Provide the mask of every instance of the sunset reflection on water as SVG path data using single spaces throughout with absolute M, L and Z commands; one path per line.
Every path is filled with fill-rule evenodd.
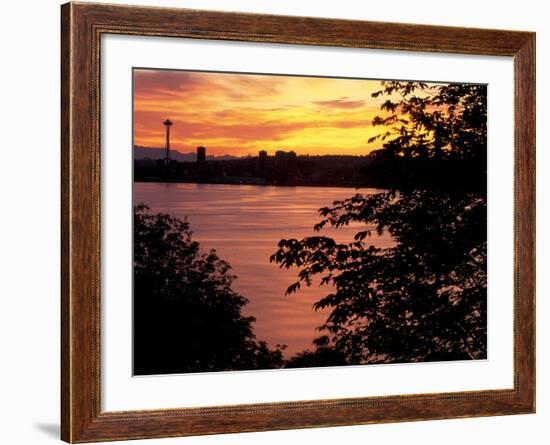
M 255 330 L 258 339 L 267 341 L 270 345 L 287 344 L 287 356 L 311 347 L 311 342 L 319 333 L 314 329 L 326 321 L 327 311 L 313 311 L 312 304 L 328 293 L 328 287 L 315 285 L 309 288 L 304 287 L 295 294 L 285 296 L 286 288 L 296 280 L 297 270 L 285 270 L 269 262 L 269 256 L 276 251 L 279 240 L 283 238 L 301 238 L 317 234 L 330 236 L 338 242 L 350 242 L 360 226 L 345 227 L 337 229 L 325 228 L 320 232 L 314 232 L 313 227 L 320 219 L 318 212 L 319 208 L 329 206 L 334 201 L 348 198 L 357 193 L 370 194 L 380 191 L 375 189 L 359 189 L 331 187 L 288 187 L 214 184 L 134 183 L 134 204 L 144 203 L 149 206 L 152 212 L 163 212 L 182 219 L 187 217 L 195 240 L 199 242 L 203 250 L 215 249 L 220 257 L 229 262 L 237 278 L 232 286 L 251 301 L 244 309 L 244 314 L 256 317 Z M 391 246 L 391 238 L 387 235 L 377 236 L 374 232 L 370 242 L 379 247 Z

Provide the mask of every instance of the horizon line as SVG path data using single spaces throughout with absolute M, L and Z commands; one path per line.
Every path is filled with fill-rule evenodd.
M 255 154 L 237 155 L 233 155 L 229 153 L 221 154 L 207 154 L 206 157 L 223 157 L 228 156 L 236 158 L 258 157 L 259 151 L 265 151 L 268 156 L 275 156 L 277 151 L 281 151 L 286 153 L 295 152 L 297 157 L 304 156 L 318 156 L 316 157 L 325 156 L 344 156 L 363 157 L 370 156 L 372 152 L 380 149 L 381 148 L 376 148 L 365 154 L 308 154 L 310 153 L 302 154 L 297 153 L 292 149 L 281 149 L 275 150 L 272 154 L 267 150 L 263 149 L 259 149 L 257 153 Z M 150 147 L 139 145 L 134 144 L 133 149 L 139 148 L 147 150 L 166 150 L 166 147 Z M 191 154 L 196 156 L 196 151 L 187 151 L 183 152 L 178 149 L 174 148 L 170 148 L 170 152 L 176 152 L 182 155 Z

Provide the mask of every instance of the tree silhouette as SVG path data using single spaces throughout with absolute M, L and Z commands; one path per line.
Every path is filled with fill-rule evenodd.
M 372 95 L 388 97 L 381 107 L 386 114 L 373 120 L 373 125 L 384 125 L 389 129 L 372 139 L 383 143 L 383 147 L 374 154 L 376 160 L 363 173 L 386 183 L 388 191 L 371 195 L 359 194 L 320 210 L 321 220 L 315 227 L 318 232 L 327 225 L 337 228 L 353 223 L 362 226 L 350 243 L 337 243 L 330 237 L 314 236 L 301 239 L 283 239 L 271 260 L 286 268 L 299 267 L 298 281 L 289 286 L 287 293 L 297 292 L 302 285 L 310 286 L 317 278 L 322 285 L 330 285 L 330 292 L 314 304 L 314 309 L 329 308 L 330 312 L 325 324 L 318 328 L 326 334 L 314 342 L 315 351 L 304 351 L 289 361 L 305 366 L 471 359 L 486 358 L 486 232 L 486 88 L 482 85 L 429 85 L 417 82 L 393 82 L 382 82 L 382 89 Z M 392 235 L 392 247 L 378 248 L 368 242 L 373 232 Z
M 134 208 L 134 373 L 139 375 L 234 370 L 273 368 L 281 367 L 283 363 L 281 347 L 271 350 L 265 342 L 256 340 L 252 326 L 255 318 L 243 316 L 241 312 L 248 300 L 230 288 L 235 277 L 230 272 L 230 265 L 218 257 L 215 251 L 202 252 L 198 243 L 192 239 L 189 223 L 165 214 L 149 214 L 147 206 L 139 205 Z

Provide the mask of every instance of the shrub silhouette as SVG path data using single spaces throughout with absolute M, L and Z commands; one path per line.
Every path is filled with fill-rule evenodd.
M 242 316 L 241 310 L 249 301 L 230 288 L 235 277 L 230 273 L 230 265 L 218 257 L 215 251 L 202 252 L 198 243 L 192 239 L 189 223 L 165 214 L 149 214 L 147 206 L 139 205 L 134 208 L 134 373 L 138 375 L 271 368 L 281 367 L 283 363 L 281 348 L 270 349 L 265 342 L 256 340 L 252 326 L 255 318 Z

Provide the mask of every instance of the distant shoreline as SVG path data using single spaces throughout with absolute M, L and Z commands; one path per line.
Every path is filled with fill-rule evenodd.
M 201 184 L 224 185 L 240 185 L 266 187 L 306 187 L 321 188 L 325 187 L 352 188 L 358 189 L 363 188 L 378 189 L 379 187 L 362 183 L 357 183 L 353 184 L 349 183 L 322 183 L 317 184 L 309 183 L 258 183 L 242 181 L 242 182 L 237 181 L 209 180 L 202 181 L 198 180 L 185 180 L 173 179 L 151 178 L 149 179 L 141 179 L 132 181 L 134 184 L 143 183 L 172 183 L 176 184 L 180 183 L 185 184 Z

